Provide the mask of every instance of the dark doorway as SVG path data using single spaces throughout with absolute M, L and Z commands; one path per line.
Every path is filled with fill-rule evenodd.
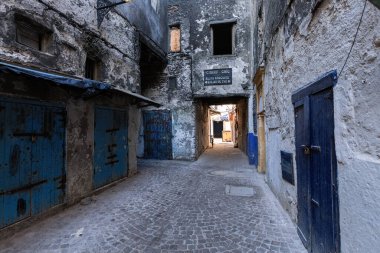
M 164 58 L 160 57 L 159 53 L 153 50 L 153 46 L 151 47 L 141 41 L 140 45 L 141 49 L 140 61 L 141 81 L 141 86 L 142 94 L 146 94 L 146 91 L 154 87 L 162 82 L 162 78 L 167 78 L 166 74 L 164 71 L 166 67 L 167 63 Z
M 214 133 L 214 138 L 222 138 L 223 130 L 223 121 L 213 121 Z
M 295 107 L 296 151 L 298 196 L 298 232 L 304 244 L 309 252 L 318 253 L 335 253 L 340 252 L 339 225 L 338 191 L 337 176 L 337 167 L 334 140 L 334 118 L 333 87 L 336 82 L 337 78 L 335 71 L 328 74 L 316 82 L 294 94 L 292 98 Z

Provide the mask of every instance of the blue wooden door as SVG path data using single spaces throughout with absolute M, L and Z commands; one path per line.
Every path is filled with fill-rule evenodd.
M 308 158 L 308 154 L 304 153 L 304 146 L 308 147 L 310 144 L 309 111 L 309 98 L 307 97 L 302 99 L 295 104 L 295 122 L 296 136 L 295 140 L 296 150 L 297 178 L 297 192 L 298 198 L 297 202 L 298 206 L 298 233 L 300 237 L 306 248 L 310 249 L 310 237 L 311 233 L 310 220 L 310 172 L 310 161 Z
M 51 207 L 63 202 L 65 181 L 64 156 L 64 117 L 63 109 L 60 108 L 22 102 L 14 102 L 6 100 L 0 100 L 0 228 L 7 226 L 32 215 L 37 214 Z M 61 181 L 55 180 L 62 177 Z
M 32 152 L 31 175 L 31 184 L 35 186 L 32 189 L 32 215 L 38 214 L 52 207 L 64 202 L 66 180 L 66 176 L 64 162 L 65 118 L 65 114 L 62 108 L 41 106 L 33 106 L 33 114 L 34 118 L 33 123 Z
M 128 175 L 128 118 L 127 111 L 108 108 L 97 107 L 95 110 L 95 134 L 94 138 L 95 142 L 94 161 L 94 167 L 93 184 L 94 188 L 98 188 Z
M 337 170 L 334 139 L 334 125 L 333 86 L 336 79 L 335 72 L 328 75 L 307 88 L 306 90 L 311 92 L 300 91 L 299 94 L 306 95 L 302 98 L 298 97 L 298 101 L 295 102 L 296 145 L 298 198 L 298 230 L 302 240 L 310 252 L 317 253 L 331 253 L 340 251 L 339 228 L 338 190 L 337 181 Z
M 172 159 L 172 121 L 171 112 L 166 110 L 155 110 L 151 111 L 143 111 L 144 133 L 144 157 L 148 159 L 153 159 L 168 160 Z

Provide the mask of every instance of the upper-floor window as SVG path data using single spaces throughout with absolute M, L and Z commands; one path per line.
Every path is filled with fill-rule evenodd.
M 85 78 L 95 80 L 101 80 L 101 62 L 95 58 L 87 57 L 85 65 Z
M 16 41 L 23 45 L 42 52 L 47 52 L 50 46 L 51 42 L 51 36 L 52 38 L 51 32 L 47 31 L 44 27 L 36 25 L 25 19 L 21 18 L 16 18 Z
M 179 25 L 172 25 L 174 26 L 170 26 L 170 52 L 180 52 L 181 50 L 181 30 Z
M 211 24 L 212 36 L 212 49 L 213 55 L 230 55 L 234 54 L 235 40 L 234 31 L 235 23 L 233 22 L 229 22 L 225 23 L 217 23 Z

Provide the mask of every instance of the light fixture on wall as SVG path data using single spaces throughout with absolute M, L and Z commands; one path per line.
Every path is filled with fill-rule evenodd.
M 98 26 L 99 28 L 101 24 L 104 19 L 104 18 L 112 8 L 116 7 L 116 6 L 128 3 L 129 3 L 133 0 L 125 0 L 117 2 L 112 2 L 108 0 L 97 0 L 97 16 Z

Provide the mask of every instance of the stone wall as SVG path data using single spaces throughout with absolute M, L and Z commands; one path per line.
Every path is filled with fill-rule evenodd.
M 291 100 L 292 93 L 327 72 L 336 69 L 340 73 L 354 39 L 365 2 L 351 0 L 297 1 L 286 3 L 279 2 L 275 8 L 264 0 L 264 6 L 256 6 L 253 11 L 257 14 L 255 33 L 263 39 L 255 45 L 256 61 L 255 69 L 261 62 L 265 63 L 265 97 L 267 156 L 267 182 L 295 221 L 297 213 L 297 196 L 296 187 L 285 182 L 281 177 L 280 150 L 295 153 L 294 109 Z M 379 237 L 380 223 L 377 217 L 380 200 L 379 174 L 380 166 L 380 126 L 379 102 L 380 98 L 380 10 L 368 2 L 353 50 L 334 90 L 334 105 L 335 143 L 338 167 L 341 243 L 342 252 L 376 252 L 379 247 Z M 279 25 L 271 26 L 277 21 L 270 21 L 271 17 L 278 17 L 277 13 L 282 13 Z M 268 34 L 268 29 L 273 32 Z

